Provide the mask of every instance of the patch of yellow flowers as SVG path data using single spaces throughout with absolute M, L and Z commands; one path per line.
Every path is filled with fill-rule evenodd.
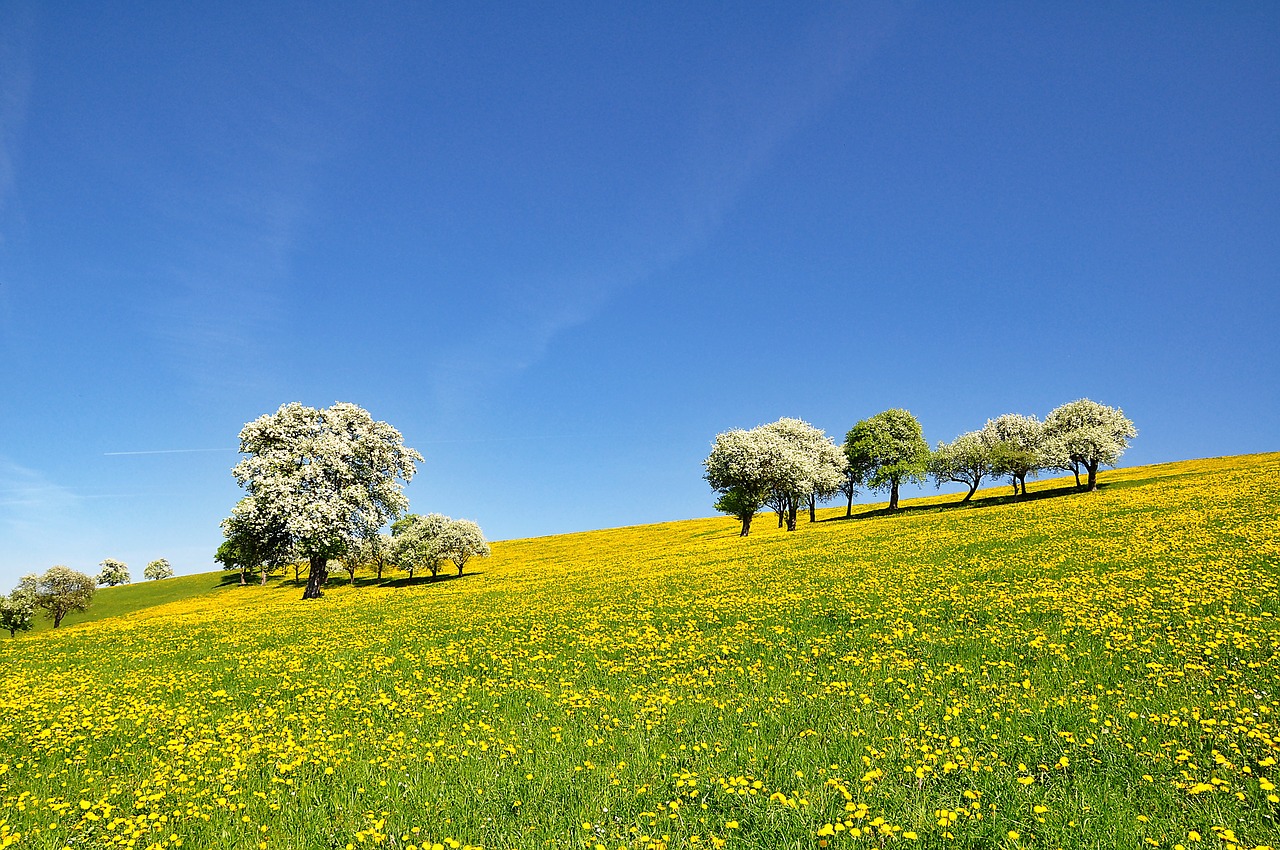
M 1080 845 L 1270 847 L 1279 844 L 1276 761 L 1280 758 L 1280 455 L 1262 455 L 1118 471 L 1097 494 L 1067 492 L 1064 482 L 1040 482 L 1044 498 L 935 511 L 957 497 L 922 500 L 915 510 L 843 520 L 839 509 L 789 535 L 761 516 L 750 539 L 738 538 L 735 520 L 719 518 L 493 544 L 493 556 L 469 576 L 401 588 L 331 588 L 319 603 L 301 603 L 295 589 L 252 588 L 175 603 L 124 617 L 0 642 L 0 847 L 289 848 L 378 846 L 424 850 L 515 847 L 629 848 L 831 846 L 1063 847 Z

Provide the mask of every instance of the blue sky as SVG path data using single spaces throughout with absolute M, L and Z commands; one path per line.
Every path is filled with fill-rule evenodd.
M 1280 7 L 1275 4 L 1042 4 L 529 4 L 42 4 L 12 0 L 0 8 L 0 587 L 58 562 L 91 571 L 107 556 L 141 567 L 163 555 L 182 573 L 212 569 L 220 521 L 240 494 L 230 473 L 240 426 L 286 402 L 354 402 L 397 427 L 427 458 L 407 491 L 414 509 L 476 519 L 493 540 L 712 514 L 700 464 L 716 432 L 796 415 L 836 435 L 887 406 L 913 410 L 934 443 L 1009 411 L 1040 414 L 1081 395 L 1124 408 L 1140 429 L 1125 465 L 1280 449 L 1277 324 L 1280 305 Z

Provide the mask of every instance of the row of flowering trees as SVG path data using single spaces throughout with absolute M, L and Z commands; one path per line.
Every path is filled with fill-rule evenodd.
M 779 525 L 795 531 L 798 511 L 807 506 L 813 522 L 816 504 L 842 494 L 847 498 L 847 516 L 860 487 L 889 494 L 889 510 L 898 509 L 900 485 L 932 477 L 939 487 L 946 483 L 961 483 L 969 488 L 962 501 L 970 500 L 983 480 L 1009 479 L 1016 494 L 1025 492 L 1027 476 L 1046 469 L 1074 472 L 1077 486 L 1096 490 L 1099 467 L 1114 466 L 1137 432 L 1122 411 L 1085 398 L 1056 407 L 1042 422 L 1034 416 L 1006 414 L 931 450 L 918 420 L 906 410 L 890 409 L 861 421 L 847 432 L 843 446 L 837 446 L 824 432 L 801 420 L 788 418 L 747 430 L 738 429 L 718 434 L 704 465 L 704 477 L 719 496 L 715 508 L 741 520 L 741 536 L 748 536 L 753 516 L 766 506 L 776 513 Z
M 444 562 L 453 562 L 460 576 L 471 557 L 488 557 L 490 550 L 477 523 L 442 516 L 406 514 L 408 503 L 401 489 L 414 475 L 422 454 L 404 445 L 400 432 L 353 403 L 336 403 L 330 408 L 313 408 L 294 402 L 246 424 L 240 434 L 240 452 L 246 456 L 231 470 L 246 493 L 222 524 L 226 539 L 214 557 L 227 569 L 240 569 L 242 585 L 248 572 L 259 572 L 264 585 L 269 573 L 288 564 L 307 563 L 308 579 L 302 598 L 318 598 L 328 577 L 330 562 L 337 561 L 353 582 L 360 565 L 373 565 L 380 580 L 385 566 L 394 565 L 412 574 L 420 568 L 436 575 Z M 393 521 L 391 535 L 380 531 Z
M 42 574 L 29 574 L 22 577 L 17 586 L 8 594 L 0 594 L 0 630 L 8 630 L 11 636 L 31 628 L 37 611 L 44 611 L 56 629 L 68 613 L 87 610 L 92 601 L 97 585 L 114 586 L 131 583 L 131 578 L 127 564 L 112 558 L 105 558 L 100 564 L 101 570 L 96 578 L 63 565 L 55 565 Z M 146 579 L 157 580 L 172 577 L 174 573 L 167 559 L 161 558 L 149 563 L 144 571 Z

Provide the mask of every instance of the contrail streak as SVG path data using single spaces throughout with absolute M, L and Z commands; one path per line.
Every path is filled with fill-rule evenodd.
M 126 451 L 106 452 L 102 454 L 105 456 L 122 456 L 145 455 L 191 453 L 228 452 L 236 452 L 236 449 L 224 448 L 197 448 L 193 449 L 146 450 L 136 451 Z

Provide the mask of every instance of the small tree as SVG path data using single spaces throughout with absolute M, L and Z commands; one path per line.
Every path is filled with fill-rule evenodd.
M 489 557 L 491 553 L 490 547 L 477 523 L 464 519 L 450 521 L 440 532 L 436 541 L 436 548 L 442 560 L 451 560 L 457 568 L 459 577 L 463 574 L 465 566 L 472 557 Z
M 735 517 L 742 523 L 740 535 L 744 537 L 749 535 L 751 523 L 755 515 L 764 505 L 766 494 L 762 491 L 752 491 L 737 485 L 732 485 L 725 490 L 714 504 L 714 508 L 718 511 Z
M 214 557 L 226 570 L 238 569 L 240 574 L 240 585 L 245 587 L 247 571 L 260 571 L 262 585 L 266 585 L 269 574 L 290 561 L 292 557 L 291 542 L 287 532 L 282 526 L 269 522 L 251 510 L 245 509 L 222 521 L 222 529 L 227 538 L 219 547 Z
M 415 571 L 420 568 L 428 568 L 433 578 L 437 576 L 443 562 L 447 557 L 441 549 L 440 538 L 445 529 L 453 522 L 448 516 L 432 513 L 425 516 L 410 514 L 392 524 L 393 542 L 392 546 L 393 558 L 398 566 L 409 573 L 410 581 L 414 578 Z
M 1087 486 L 1090 491 L 1097 490 L 1097 472 L 1102 465 L 1113 467 L 1137 434 L 1133 422 L 1124 416 L 1123 411 L 1084 398 L 1062 405 L 1051 412 L 1045 422 L 1046 450 L 1054 467 L 1070 469 L 1075 464 L 1079 484 L 1078 468 L 1083 467 L 1088 473 Z
M 16 631 L 29 631 L 32 627 L 36 605 L 35 589 L 39 579 L 34 575 L 23 576 L 17 587 L 6 596 L 0 594 L 0 627 L 10 632 L 11 638 L 16 636 Z
M 970 501 L 984 477 L 993 472 L 991 446 L 983 437 L 982 431 L 975 431 L 960 435 L 948 445 L 940 441 L 929 462 L 929 472 L 939 488 L 945 483 L 960 483 L 969 488 L 961 503 Z
M 1010 413 L 988 421 L 982 431 L 983 437 L 992 448 L 993 476 L 1009 476 L 1015 495 L 1019 493 L 1026 494 L 1026 476 L 1046 467 L 1046 438 L 1044 425 L 1034 415 L 1028 416 Z
M 37 578 L 34 587 L 34 594 L 36 607 L 43 609 L 48 617 L 53 620 L 54 629 L 58 627 L 68 613 L 87 610 L 90 605 L 96 589 L 96 582 L 92 577 L 57 564 Z
M 144 577 L 149 580 L 160 580 L 172 577 L 174 572 L 169 562 L 164 558 L 159 558 L 148 563 L 144 571 Z
M 110 558 L 106 558 L 99 564 L 102 568 L 97 578 L 97 584 L 107 586 L 116 586 L 130 583 L 131 579 L 127 565 L 120 561 Z
M 912 414 L 902 409 L 889 409 L 857 423 L 846 435 L 844 450 L 849 465 L 856 474 L 857 479 L 873 490 L 890 492 L 889 511 L 898 509 L 900 484 L 910 481 L 922 482 L 927 474 L 930 455 L 929 447 L 923 436 L 921 425 Z

